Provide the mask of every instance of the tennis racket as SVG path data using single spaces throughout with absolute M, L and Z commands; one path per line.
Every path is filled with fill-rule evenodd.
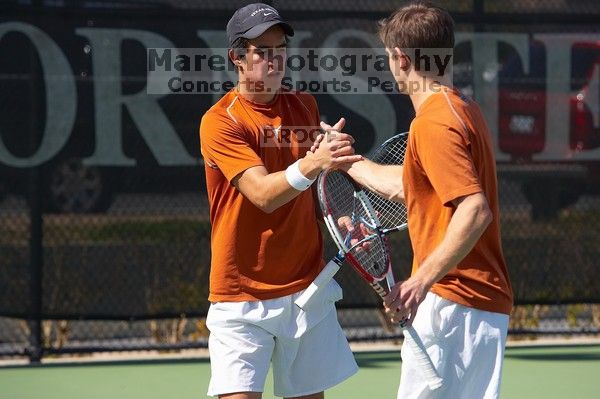
M 389 233 L 397 230 L 396 225 L 390 229 L 383 229 L 378 216 L 362 187 L 355 182 L 345 172 L 334 170 L 328 170 L 319 175 L 318 186 L 318 194 L 319 200 L 327 227 L 336 244 L 357 273 L 383 298 L 395 284 L 385 237 Z M 437 373 L 427 353 L 423 343 L 412 326 L 406 327 L 401 323 L 405 335 L 411 338 L 404 341 L 413 352 L 418 364 L 424 375 L 429 386 L 433 390 L 439 388 L 442 384 L 442 380 Z M 380 284 L 384 279 L 387 283 L 387 289 Z
M 382 237 L 405 227 L 398 226 L 382 229 L 376 212 L 362 187 L 344 172 L 336 170 L 328 170 L 320 174 L 318 181 L 318 190 L 319 202 L 323 212 L 325 224 L 339 250 L 338 254 L 327 264 L 315 279 L 295 301 L 296 306 L 304 309 L 317 292 L 327 285 L 339 269 L 345 260 L 352 264 L 363 277 L 373 284 L 373 288 L 385 294 L 384 290 L 376 282 L 383 279 L 391 268 L 390 260 Z
M 407 211 L 404 203 L 388 200 L 365 188 L 364 192 L 370 202 L 375 213 L 379 217 L 380 227 L 384 229 L 381 233 L 386 234 L 391 232 L 403 230 L 407 228 Z M 338 254 L 330 261 L 327 264 L 317 277 L 311 284 L 295 302 L 300 308 L 304 308 L 309 302 L 312 297 L 330 281 L 340 268 L 347 253 L 352 252 L 360 248 L 349 246 L 350 236 L 343 237 L 336 237 L 331 234 L 339 250 Z M 373 161 L 381 164 L 388 164 L 403 165 L 404 157 L 408 137 L 408 133 L 404 132 L 396 135 L 387 140 L 374 151 L 372 158 Z M 324 217 L 324 221 L 330 232 L 329 224 L 333 222 Z M 351 194 L 350 190 L 347 194 Z
M 315 279 L 295 301 L 296 306 L 304 309 L 317 292 L 325 287 L 337 272 L 345 260 L 354 265 L 368 265 L 371 274 L 363 276 L 368 279 L 370 275 L 376 275 L 381 280 L 391 268 L 390 261 L 382 239 L 382 235 L 392 231 L 379 231 L 379 223 L 373 210 L 366 195 L 361 189 L 345 172 L 329 170 L 320 175 L 318 181 L 318 191 L 319 201 L 323 210 L 324 222 L 340 252 L 330 261 L 326 265 Z M 332 186 L 336 189 L 330 190 L 325 186 Z M 324 190 L 329 191 L 325 197 Z M 378 289 L 376 284 L 373 288 Z

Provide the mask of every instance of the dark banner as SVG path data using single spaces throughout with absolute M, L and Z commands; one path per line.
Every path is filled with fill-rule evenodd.
M 3 3 L 0 15 L 0 315 L 24 318 L 40 313 L 43 318 L 130 319 L 205 314 L 210 256 L 210 234 L 202 158 L 199 151 L 198 126 L 202 115 L 223 93 L 158 92 L 149 88 L 149 49 L 193 50 L 211 54 L 227 48 L 224 25 L 239 2 L 197 2 L 185 8 L 184 2 L 116 2 L 111 6 L 84 6 L 84 2 L 66 2 L 62 6 L 41 1 Z M 494 9 L 493 3 L 452 2 L 458 30 L 452 64 L 455 84 L 480 103 L 492 131 L 498 164 L 504 248 L 518 303 L 561 303 L 600 302 L 600 262 L 600 83 L 600 33 L 589 15 L 599 15 L 594 6 L 574 16 L 543 9 L 549 20 L 533 16 L 535 23 L 527 24 L 522 9 Z M 291 54 L 319 48 L 323 57 L 355 52 L 359 61 L 365 53 L 381 54 L 382 48 L 376 34 L 377 21 L 393 9 L 395 2 L 375 1 L 364 7 L 343 1 L 331 1 L 325 6 L 282 1 L 280 9 L 297 31 L 288 47 Z M 414 112 L 407 97 L 377 87 L 357 94 L 334 89 L 323 91 L 324 77 L 317 75 L 313 88 L 323 119 L 332 123 L 342 116 L 348 120 L 345 130 L 354 135 L 358 153 L 367 153 L 396 132 L 407 131 Z M 347 269 L 338 276 L 346 294 L 341 307 L 379 307 L 380 300 Z M 398 279 L 410 273 L 411 251 L 406 234 L 390 239 Z M 203 70 L 204 82 L 235 80 L 235 73 L 226 67 Z M 36 292 L 35 278 L 41 278 L 41 291 Z M 367 84 L 354 76 L 356 87 Z M 329 243 L 327 257 L 335 250 Z

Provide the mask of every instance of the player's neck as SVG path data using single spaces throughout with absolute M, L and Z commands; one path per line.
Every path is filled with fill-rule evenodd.
M 267 104 L 271 102 L 275 97 L 278 91 L 277 89 L 271 89 L 264 87 L 245 81 L 240 80 L 237 86 L 237 91 L 244 99 L 254 103 L 263 104 Z M 258 88 L 262 88 L 259 91 Z
M 419 77 L 419 88 L 408 93 L 414 108 L 417 113 L 423 103 L 431 96 L 441 92 L 443 90 L 448 90 L 452 88 L 451 79 L 445 76 L 441 78 L 432 79 L 421 77 Z

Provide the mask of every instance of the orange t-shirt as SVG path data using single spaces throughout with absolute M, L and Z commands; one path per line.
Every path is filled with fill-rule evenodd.
M 447 89 L 429 96 L 420 107 L 411 125 L 405 160 L 403 180 L 408 211 L 409 231 L 414 253 L 413 273 L 430 253 L 438 246 L 444 237 L 451 218 L 455 210 L 450 202 L 462 196 L 484 192 L 493 216 L 493 220 L 470 253 L 452 270 L 432 287 L 432 291 L 442 297 L 463 305 L 487 311 L 509 314 L 513 304 L 513 294 L 501 245 L 496 169 L 492 139 L 480 109 L 473 101 L 464 97 L 457 90 Z
M 201 150 L 204 160 L 212 229 L 211 236 L 211 264 L 209 301 L 214 302 L 224 301 L 233 302 L 271 299 L 291 294 L 306 288 L 323 267 L 323 245 L 311 190 L 307 190 L 269 215 L 255 206 L 230 183 L 233 178 L 250 167 L 263 165 L 271 173 L 284 170 L 291 164 L 305 155 L 310 146 L 306 141 L 308 127 L 318 128 L 320 117 L 314 96 L 304 93 L 278 93 L 270 104 L 259 104 L 246 100 L 234 89 L 221 98 L 203 117 L 200 127 Z

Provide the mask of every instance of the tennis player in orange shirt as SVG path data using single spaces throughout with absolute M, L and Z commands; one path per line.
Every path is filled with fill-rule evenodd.
M 334 280 L 306 310 L 300 310 L 293 302 L 324 267 L 322 238 L 317 221 L 316 207 L 310 187 L 320 171 L 363 158 L 354 154 L 352 137 L 345 134 L 333 134 L 313 152 L 308 151 L 314 141 L 306 142 L 306 130 L 319 130 L 320 117 L 315 98 L 305 93 L 284 91 L 281 87 L 285 64 L 287 39 L 295 33 L 273 7 L 258 2 L 238 9 L 228 23 L 229 57 L 238 70 L 238 86 L 226 94 L 203 116 L 200 128 L 201 149 L 204 159 L 212 229 L 211 238 L 210 307 L 207 318 L 211 364 L 211 376 L 208 395 L 232 399 L 261 399 L 267 373 L 272 363 L 275 395 L 289 398 L 319 399 L 325 397 L 323 391 L 341 382 L 356 372 L 357 366 L 336 316 L 335 302 L 341 298 L 341 288 Z M 339 131 L 345 122 L 341 119 L 335 127 Z
M 406 202 L 409 232 L 414 254 L 411 278 L 397 284 L 388 295 L 385 302 L 391 320 L 398 322 L 407 317 L 423 341 L 444 383 L 441 389 L 431 392 L 408 350 L 402 349 L 402 369 L 398 399 L 419 398 L 485 399 L 498 398 L 509 315 L 512 307 L 513 295 L 501 244 L 496 172 L 492 137 L 478 105 L 452 86 L 449 68 L 442 74 L 431 58 L 428 71 L 423 57 L 438 55 L 438 60 L 445 60 L 454 45 L 454 24 L 450 15 L 444 10 L 426 3 L 414 3 L 402 7 L 380 23 L 379 35 L 386 48 L 391 69 L 401 93 L 409 95 L 417 114 L 411 124 L 404 166 L 382 166 L 366 160 L 345 167 L 350 175 L 360 183 L 388 198 Z M 324 130 L 333 128 L 322 123 Z

